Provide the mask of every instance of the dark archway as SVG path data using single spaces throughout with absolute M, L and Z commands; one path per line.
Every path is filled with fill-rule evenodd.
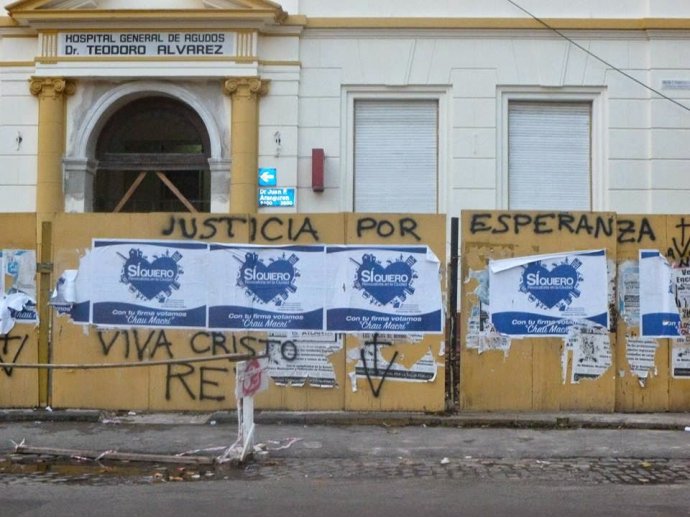
M 206 212 L 210 211 L 210 176 L 208 159 L 210 155 L 210 145 L 208 133 L 199 115 L 186 104 L 168 97 L 158 96 L 140 98 L 126 105 L 113 114 L 105 125 L 99 136 L 96 148 L 97 168 L 94 185 L 94 212 L 175 212 L 179 211 Z

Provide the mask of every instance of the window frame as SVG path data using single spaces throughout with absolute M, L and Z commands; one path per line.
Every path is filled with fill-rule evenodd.
M 437 102 L 438 109 L 436 208 L 436 214 L 445 213 L 447 208 L 448 187 L 449 141 L 450 112 L 448 104 L 450 96 L 448 87 L 366 87 L 351 86 L 344 87 L 341 102 L 341 127 L 346 129 L 341 136 L 341 205 L 346 212 L 354 212 L 354 185 L 355 177 L 354 164 L 355 102 L 363 100 L 379 101 L 424 100 Z
M 509 104 L 514 101 L 518 102 L 591 103 L 590 182 L 590 211 L 608 211 L 606 173 L 605 175 L 607 142 L 606 137 L 606 114 L 604 108 L 606 97 L 606 89 L 597 87 L 499 87 L 497 93 L 497 127 L 499 128 L 497 142 L 497 169 L 496 208 L 503 210 L 509 210 Z

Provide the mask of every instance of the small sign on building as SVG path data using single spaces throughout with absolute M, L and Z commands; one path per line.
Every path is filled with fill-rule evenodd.
M 258 185 L 261 187 L 275 187 L 277 184 L 277 168 L 258 168 Z
M 259 188 L 258 195 L 258 207 L 295 207 L 295 188 Z

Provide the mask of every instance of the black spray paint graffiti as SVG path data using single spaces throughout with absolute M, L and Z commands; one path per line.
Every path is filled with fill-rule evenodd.
M 101 352 L 105 356 L 118 353 L 127 360 L 131 358 L 141 361 L 160 359 L 175 359 L 175 350 L 179 350 L 166 334 L 165 330 L 141 330 L 134 329 L 113 331 L 98 330 L 97 334 Z M 180 362 L 166 366 L 165 398 L 169 401 L 173 398 L 172 393 L 174 385 L 179 385 L 191 400 L 200 400 L 222 401 L 227 398 L 221 392 L 221 381 L 217 377 L 229 374 L 231 368 L 214 366 L 200 366 L 190 363 Z M 201 355 L 244 354 L 255 355 L 267 341 L 250 336 L 226 335 L 222 333 L 200 331 L 190 337 L 187 345 L 194 354 Z M 189 353 L 177 356 L 189 357 Z
M 613 236 L 615 222 L 616 235 L 618 243 L 640 243 L 645 237 L 652 241 L 656 241 L 656 236 L 648 218 L 642 218 L 638 225 L 636 221 L 624 218 L 616 220 L 613 216 L 604 216 L 589 214 L 581 214 L 577 216 L 567 212 L 550 212 L 535 214 L 513 213 L 483 213 L 473 214 L 470 221 L 470 234 L 486 233 L 499 234 L 511 233 L 517 235 L 524 231 L 531 230 L 535 234 L 539 235 L 564 232 L 576 235 L 584 234 L 597 238 L 601 236 Z
M 360 351 L 360 358 L 362 362 L 362 368 L 367 379 L 372 392 L 375 398 L 379 397 L 381 390 L 390 370 L 394 363 L 398 355 L 398 351 L 395 351 L 391 360 L 382 372 L 378 365 L 379 357 L 379 348 L 383 346 L 391 346 L 392 342 L 379 341 L 378 333 L 375 333 L 371 341 L 366 341 Z M 369 365 L 367 359 L 368 354 L 373 355 L 373 365 Z M 375 388 L 372 377 L 380 378 L 378 385 Z M 371 352 L 367 351 L 368 348 Z
M 193 216 L 171 216 L 165 228 L 160 231 L 162 236 L 173 236 L 191 239 L 209 240 L 218 237 L 234 238 L 240 235 L 246 230 L 249 238 L 249 242 L 254 242 L 259 238 L 269 242 L 282 241 L 297 241 L 303 236 L 310 237 L 314 243 L 320 242 L 320 236 L 315 224 L 310 217 L 290 217 L 272 216 L 260 222 L 256 217 L 234 216 L 199 217 Z M 379 238 L 404 237 L 410 235 L 417 241 L 421 241 L 421 237 L 417 232 L 418 223 L 413 217 L 403 217 L 396 220 L 391 220 L 384 218 L 363 217 L 357 219 L 356 226 L 357 237 L 362 237 L 369 233 L 373 233 Z
M 614 216 L 605 217 L 589 214 L 581 214 L 577 216 L 567 212 L 530 214 L 516 213 L 502 213 L 495 215 L 491 213 L 483 213 L 473 214 L 470 221 L 470 234 L 476 234 L 486 232 L 497 234 L 512 233 L 518 235 L 521 231 L 530 229 L 536 234 L 548 234 L 556 232 L 567 232 L 574 235 L 585 234 L 595 237 L 602 235 L 612 236 L 614 229 Z
M 313 242 L 317 243 L 320 241 L 319 234 L 312 220 L 308 217 L 301 218 L 272 216 L 260 222 L 256 218 L 239 216 L 209 217 L 204 218 L 192 216 L 179 217 L 171 216 L 167 227 L 161 230 L 161 235 L 166 236 L 178 235 L 183 238 L 208 240 L 217 236 L 222 237 L 233 238 L 239 235 L 242 228 L 248 230 L 249 242 L 254 242 L 259 238 L 269 242 L 273 242 L 282 240 L 295 241 L 299 240 L 303 235 L 310 236 Z
M 159 359 L 176 359 L 175 351 L 180 349 L 169 338 L 164 330 L 143 330 L 134 329 L 112 331 L 98 330 L 97 334 L 101 352 L 105 357 L 118 354 L 125 359 L 134 359 L 141 362 Z M 250 355 L 269 354 L 274 347 L 278 349 L 283 359 L 289 362 L 297 360 L 298 348 L 293 341 L 260 338 L 248 335 L 225 334 L 218 332 L 199 331 L 191 335 L 186 344 L 193 354 L 212 356 L 230 354 L 245 354 Z M 227 398 L 220 392 L 222 386 L 219 378 L 232 372 L 228 367 L 206 366 L 183 362 L 166 365 L 165 399 L 169 401 L 173 398 L 173 390 L 175 386 L 181 387 L 190 400 L 200 400 L 222 401 Z M 189 357 L 189 354 L 178 354 L 177 357 Z
M 690 223 L 685 222 L 684 217 L 681 217 L 680 223 L 674 226 L 675 228 L 680 229 L 680 241 L 675 237 L 672 238 L 672 247 L 669 247 L 666 254 L 673 264 L 680 267 L 686 267 L 690 266 L 690 240 L 686 234 L 686 230 L 690 229 Z
M 639 243 L 646 237 L 652 242 L 656 241 L 656 236 L 648 218 L 642 218 L 638 227 L 634 220 L 624 219 L 617 219 L 617 243 Z
M 0 356 L 0 363 L 11 363 L 16 364 L 22 351 L 27 343 L 29 338 L 28 334 L 21 336 L 19 335 L 13 336 L 9 334 L 0 335 L 0 342 L 2 345 L 2 353 Z M 11 377 L 15 368 L 4 366 L 2 368 L 7 377 Z M 15 353 L 11 353 L 13 349 Z
M 367 233 L 374 232 L 378 238 L 403 237 L 409 234 L 414 237 L 416 241 L 421 241 L 421 237 L 416 232 L 418 224 L 412 217 L 404 217 L 395 222 L 392 222 L 386 219 L 375 219 L 371 217 L 358 218 L 356 226 L 357 237 L 361 237 Z

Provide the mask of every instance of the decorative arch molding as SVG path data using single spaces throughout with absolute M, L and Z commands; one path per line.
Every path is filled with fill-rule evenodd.
M 201 95 L 183 86 L 162 81 L 132 81 L 110 89 L 95 100 L 78 120 L 67 143 L 68 148 L 63 161 L 63 171 L 65 187 L 65 212 L 90 212 L 93 207 L 93 183 L 98 166 L 95 156 L 97 142 L 102 129 L 113 114 L 131 102 L 144 97 L 155 96 L 164 96 L 186 104 L 199 115 L 208 133 L 210 144 L 209 168 L 211 173 L 211 211 L 216 212 L 226 212 L 228 208 L 228 191 L 231 161 L 228 155 L 229 143 L 227 133 Z

